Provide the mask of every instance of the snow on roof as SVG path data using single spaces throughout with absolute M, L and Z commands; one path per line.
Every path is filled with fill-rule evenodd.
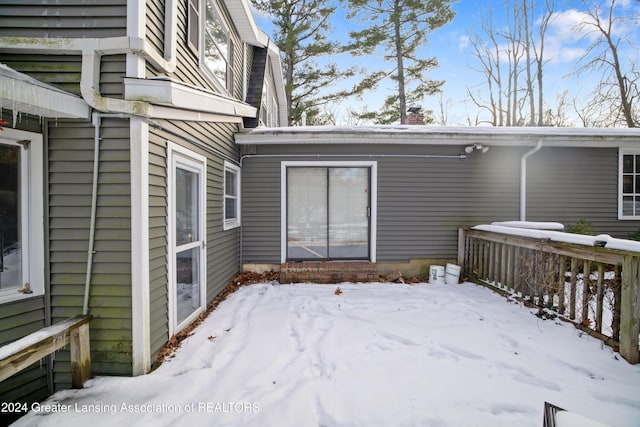
M 462 145 L 480 142 L 494 146 L 535 145 L 539 139 L 543 139 L 543 145 L 587 147 L 616 147 L 636 145 L 640 142 L 640 129 L 620 128 L 568 128 L 546 127 L 476 127 L 401 125 L 369 125 L 365 126 L 311 126 L 268 128 L 257 128 L 236 135 L 236 142 L 240 144 L 271 144 L 304 143 L 308 144 L 319 143 L 391 143 L 446 145 Z
M 0 108 L 6 108 L 14 111 L 14 115 L 21 112 L 44 117 L 67 118 L 90 118 L 90 109 L 82 98 L 40 81 L 0 63 Z
M 607 249 L 612 249 L 636 252 L 640 252 L 640 242 L 623 239 L 615 238 L 605 234 L 594 236 L 569 233 L 561 232 L 557 231 L 499 225 L 498 223 L 487 225 L 479 225 L 471 228 L 476 230 L 492 232 L 511 235 L 540 239 L 548 239 L 554 241 L 590 246 L 600 246 L 604 245 Z

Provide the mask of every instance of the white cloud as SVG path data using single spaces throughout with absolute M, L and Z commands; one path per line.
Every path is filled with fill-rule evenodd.
M 458 39 L 458 50 L 461 52 L 465 50 L 469 46 L 470 42 L 470 37 L 465 35 L 461 35 Z
M 552 62 L 559 63 L 566 63 L 574 61 L 584 55 L 588 46 L 597 36 L 596 34 L 581 30 L 581 24 L 588 22 L 591 18 L 586 12 L 575 9 L 568 9 L 568 10 L 556 12 L 553 15 L 548 28 L 545 41 L 545 57 Z

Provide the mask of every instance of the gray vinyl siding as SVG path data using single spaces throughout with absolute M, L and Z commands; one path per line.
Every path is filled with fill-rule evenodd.
M 131 219 L 129 145 L 129 120 L 104 118 L 102 122 L 96 225 L 92 281 L 88 310 L 94 317 L 90 324 L 92 368 L 95 375 L 116 374 L 131 374 L 131 262 L 130 225 Z M 88 122 L 52 123 L 49 128 L 49 214 L 51 299 L 53 323 L 82 312 L 85 281 L 91 205 L 91 186 L 93 166 L 94 127 Z M 70 387 L 70 369 L 68 351 L 57 354 L 54 370 L 54 381 L 57 389 Z
M 243 263 L 280 263 L 280 161 L 337 161 L 377 161 L 377 217 L 377 261 L 405 261 L 412 258 L 455 258 L 457 249 L 457 230 L 458 226 L 519 219 L 520 159 L 527 149 L 515 147 L 492 147 L 488 154 L 472 153 L 464 160 L 452 159 L 383 157 L 390 154 L 457 155 L 463 152 L 464 145 L 457 147 L 398 145 L 319 145 L 256 146 L 257 154 L 287 154 L 281 157 L 251 157 L 244 160 L 243 173 Z M 528 177 L 527 219 L 533 221 L 554 221 L 569 225 L 582 218 L 592 222 L 596 231 L 622 237 L 640 228 L 640 221 L 617 221 L 618 149 L 564 148 L 547 148 L 531 157 L 528 164 Z M 362 157 L 320 157 L 324 154 L 362 154 Z
M 238 130 L 236 125 L 219 123 L 206 123 L 162 122 L 169 131 L 151 126 L 149 141 L 149 196 L 150 204 L 149 213 L 150 233 L 151 353 L 155 356 L 160 348 L 169 339 L 168 310 L 167 244 L 166 232 L 168 211 L 167 204 L 167 141 L 181 145 L 207 158 L 207 282 L 207 303 L 213 300 L 239 271 L 239 229 L 223 230 L 223 201 L 224 157 L 212 150 L 218 151 L 231 159 L 238 159 L 238 150 L 233 141 L 233 133 Z
M 59 37 L 71 38 L 90 37 L 113 37 L 126 35 L 126 19 L 127 13 L 126 0 L 80 0 L 50 1 L 44 4 L 42 0 L 1 0 L 0 5 L 2 12 L 0 16 L 0 37 L 10 37 L 18 34 L 22 37 L 46 37 L 50 38 Z
M 640 228 L 640 220 L 618 220 L 618 150 L 614 148 L 562 148 L 544 149 L 530 157 L 528 169 L 527 208 L 527 219 L 533 221 L 558 221 L 568 226 L 581 219 L 590 221 L 596 234 L 609 234 L 615 237 L 625 238 L 628 234 Z
M 150 128 L 149 143 L 149 239 L 150 263 L 149 268 L 150 300 L 150 347 L 153 361 L 161 347 L 166 343 L 169 337 L 168 314 L 168 302 L 167 235 L 167 152 L 166 147 L 167 136 L 160 135 L 155 128 Z
M 161 1 L 146 2 L 146 38 L 155 49 L 159 52 L 164 52 L 164 41 L 165 19 L 165 0 Z M 186 38 L 182 39 L 178 38 L 178 44 L 181 44 L 182 40 L 186 41 Z M 182 4 L 187 2 L 178 2 Z
M 241 195 L 242 233 L 243 231 L 242 259 L 243 263 L 280 263 L 281 227 L 281 193 L 281 171 L 280 162 L 285 159 L 273 158 L 245 158 L 243 162 L 241 183 L 242 187 Z
M 457 228 L 462 225 L 516 218 L 518 205 L 518 181 L 513 179 L 514 155 L 505 150 L 495 149 L 493 157 L 474 157 L 466 160 L 434 158 L 400 158 L 383 156 L 396 154 L 413 155 L 459 155 L 462 148 L 458 147 L 377 145 L 373 146 L 354 145 L 328 146 L 289 146 L 259 147 L 258 153 L 267 154 L 284 153 L 291 154 L 306 153 L 308 157 L 248 158 L 243 163 L 243 263 L 280 263 L 280 161 L 377 161 L 377 261 L 404 261 L 414 258 L 432 258 L 455 257 L 457 249 Z M 319 157 L 315 154 L 362 154 L 362 157 Z
M 28 299 L 7 303 L 0 305 L 0 346 L 7 344 L 45 327 L 45 310 L 44 295 Z M 49 365 L 49 358 L 44 358 L 41 363 L 36 363 L 0 383 L 0 402 L 25 402 L 29 403 L 41 400 L 47 397 L 49 393 L 47 370 Z M 0 413 L 0 424 L 5 425 L 16 418 L 10 414 Z
M 73 55 L 53 55 L 16 54 L 0 53 L 0 62 L 18 71 L 44 82 L 76 95 L 80 95 L 80 89 L 79 85 L 81 73 L 81 60 L 79 56 Z
M 457 229 L 462 226 L 517 218 L 519 180 L 514 179 L 517 156 L 505 149 L 495 148 L 490 156 L 470 156 L 466 160 L 431 158 L 427 159 L 413 158 L 378 159 L 378 208 L 377 249 L 378 261 L 404 261 L 414 258 L 455 258 L 457 253 Z M 450 148 L 428 147 L 420 149 L 429 154 L 460 154 L 461 148 Z M 403 148 L 397 152 L 406 153 L 411 148 Z

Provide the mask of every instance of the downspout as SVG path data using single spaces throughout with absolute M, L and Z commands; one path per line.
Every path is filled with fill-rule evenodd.
M 99 162 L 100 136 L 101 117 L 99 113 L 94 112 L 92 115 L 92 123 L 94 127 L 94 150 L 93 173 L 92 187 L 91 208 L 88 253 L 85 282 L 85 288 L 83 310 L 83 314 L 87 315 L 89 311 L 89 299 L 91 284 L 91 279 L 93 262 L 95 235 L 95 231 L 97 200 L 97 193 L 99 170 L 98 172 Z
M 93 170 L 92 183 L 91 206 L 89 232 L 88 254 L 86 270 L 84 299 L 83 306 L 83 314 L 87 315 L 89 311 L 89 301 L 91 285 L 91 280 L 93 264 L 95 237 L 97 210 L 97 196 L 99 172 L 99 166 L 100 144 L 101 139 L 100 134 L 101 121 L 102 117 L 115 117 L 122 118 L 126 116 L 119 114 L 103 114 L 96 112 L 92 112 L 92 124 L 94 127 L 94 147 Z
M 527 173 L 526 169 L 527 163 L 527 159 L 532 155 L 539 151 L 542 147 L 542 138 L 539 138 L 535 147 L 531 150 L 525 153 L 521 158 L 520 183 L 520 221 L 526 221 L 526 183 Z
M 70 54 L 81 53 L 82 61 L 80 88 L 82 97 L 89 106 L 99 111 L 110 113 L 119 113 L 150 117 L 152 108 L 150 103 L 142 101 L 135 101 L 104 97 L 99 90 L 101 57 L 105 55 L 124 54 L 129 53 L 138 54 L 145 58 L 152 66 L 165 73 L 173 73 L 176 68 L 176 36 L 172 34 L 165 34 L 165 43 L 170 44 L 162 57 L 147 41 L 139 37 L 119 37 L 99 39 L 78 39 L 60 38 L 44 39 L 30 38 L 0 37 L 0 50 L 18 51 L 22 50 L 40 52 Z M 168 0 L 167 9 L 172 8 L 166 22 L 173 27 L 177 26 L 176 19 L 177 7 L 176 0 Z

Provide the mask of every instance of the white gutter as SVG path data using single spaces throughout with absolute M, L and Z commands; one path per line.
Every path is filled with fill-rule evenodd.
M 520 180 L 520 221 L 526 221 L 526 183 L 527 173 L 526 169 L 527 163 L 527 159 L 532 155 L 539 151 L 542 147 L 542 138 L 539 138 L 535 147 L 531 150 L 527 152 L 521 157 Z
M 100 60 L 102 55 L 123 54 L 131 53 L 140 54 L 155 67 L 165 72 L 174 72 L 176 65 L 174 56 L 173 62 L 166 60 L 142 38 L 136 37 L 91 38 L 81 39 L 57 38 L 51 39 L 39 38 L 1 37 L 0 42 L 0 50 L 39 52 L 47 53 L 82 54 L 82 66 L 80 86 L 82 97 L 89 106 L 100 111 L 110 113 L 117 113 L 150 117 L 151 111 L 151 106 L 148 102 L 126 100 L 103 97 L 99 91 L 99 80 Z

